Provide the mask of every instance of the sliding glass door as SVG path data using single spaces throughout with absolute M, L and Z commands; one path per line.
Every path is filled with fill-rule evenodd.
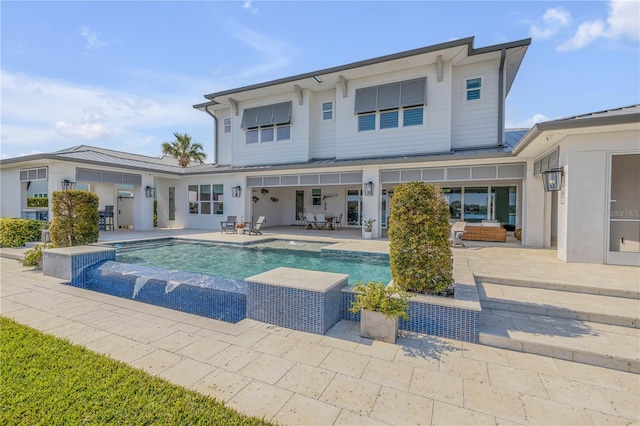
M 362 224 L 362 190 L 357 189 L 349 190 L 347 192 L 346 202 L 347 204 L 347 220 L 346 222 L 347 226 L 353 226 L 360 227 Z

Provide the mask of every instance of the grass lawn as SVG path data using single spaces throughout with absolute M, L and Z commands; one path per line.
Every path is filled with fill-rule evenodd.
M 201 424 L 220 425 L 265 425 L 270 423 L 240 414 L 211 398 L 175 385 L 124 364 L 65 341 L 19 324 L 0 316 L 0 424 L 6 425 L 23 424 L 27 425 L 88 424 L 160 424 L 183 425 Z

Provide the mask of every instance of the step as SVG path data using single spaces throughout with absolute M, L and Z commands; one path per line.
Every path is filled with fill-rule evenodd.
M 633 283 L 618 282 L 614 280 L 605 283 L 591 284 L 583 282 L 579 283 L 560 282 L 552 280 L 548 281 L 507 278 L 498 276 L 480 275 L 475 275 L 476 280 L 480 282 L 488 282 L 510 286 L 535 288 L 596 295 L 634 299 L 640 299 L 640 271 L 638 275 L 639 280 Z
M 569 319 L 486 309 L 480 315 L 480 324 L 479 343 L 490 346 L 535 354 L 640 374 L 640 329 Z
M 640 300 L 625 298 L 562 291 L 528 287 L 519 287 L 487 282 L 480 282 L 477 287 L 481 305 L 484 309 L 490 309 L 560 318 L 574 319 L 633 328 L 640 328 Z

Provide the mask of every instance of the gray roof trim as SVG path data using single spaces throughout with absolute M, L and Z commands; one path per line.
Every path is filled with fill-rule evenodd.
M 305 163 L 296 163 L 275 165 L 251 166 L 238 167 L 230 166 L 219 166 L 213 169 L 198 171 L 185 172 L 184 176 L 250 172 L 260 172 L 270 170 L 285 170 L 336 167 L 347 167 L 367 165 L 404 164 L 430 162 L 435 162 L 457 160 L 470 160 L 492 158 L 510 158 L 514 156 L 508 151 L 498 151 L 495 149 L 484 149 L 477 152 L 471 152 L 469 151 L 426 155 L 368 158 L 341 160 L 333 159 L 312 161 Z
M 305 73 L 270 81 L 204 95 L 205 98 L 210 99 L 214 103 L 207 103 L 199 104 L 192 106 L 195 108 L 203 107 L 206 105 L 218 104 L 214 100 L 216 97 L 229 95 L 237 93 L 305 79 L 320 75 L 340 72 L 346 70 L 385 62 L 456 47 L 467 45 L 467 51 L 469 56 L 476 55 L 513 48 L 517 47 L 528 46 L 531 42 L 531 38 L 506 43 L 478 48 L 473 48 L 474 36 L 447 42 L 397 53 L 374 58 L 355 62 L 348 64 Z
M 636 110 L 640 105 L 631 105 L 633 106 L 624 107 L 613 110 L 602 111 L 598 112 L 538 123 L 529 130 L 513 149 L 513 154 L 516 155 L 528 146 L 534 140 L 544 132 L 568 129 L 574 129 L 603 126 L 627 124 L 640 123 L 640 112 L 626 113 L 606 114 L 613 111 L 620 111 L 626 109 Z

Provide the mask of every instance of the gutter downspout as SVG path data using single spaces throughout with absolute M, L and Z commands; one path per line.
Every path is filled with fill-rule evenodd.
M 499 94 L 498 117 L 498 146 L 504 146 L 504 109 L 505 104 L 504 85 L 504 67 L 506 55 L 506 48 L 501 48 L 501 54 L 499 70 Z
M 208 110 L 209 105 L 206 105 L 204 108 L 207 113 L 213 118 L 214 122 L 214 160 L 212 164 L 212 165 L 216 165 L 218 160 L 218 121 L 217 117 Z

